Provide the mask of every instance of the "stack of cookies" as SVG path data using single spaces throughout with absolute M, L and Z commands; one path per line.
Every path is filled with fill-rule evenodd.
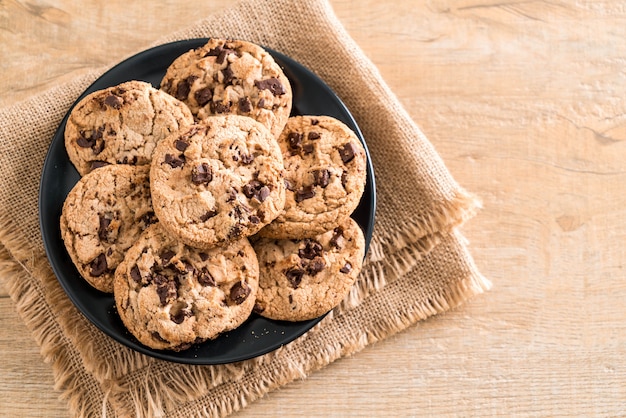
M 182 55 L 169 66 L 158 91 L 146 82 L 132 81 L 89 94 L 74 107 L 67 121 L 64 142 L 70 159 L 82 177 L 65 199 L 60 223 L 64 243 L 81 276 L 96 289 L 114 294 L 117 310 L 125 326 L 142 344 L 155 349 L 183 350 L 241 325 L 253 313 L 275 320 L 298 321 L 315 318 L 331 310 L 346 296 L 361 270 L 365 246 L 361 229 L 350 217 L 363 195 L 366 178 L 366 154 L 356 135 L 340 121 L 327 116 L 291 116 L 292 93 L 289 81 L 268 52 L 249 42 L 212 39 L 205 45 Z

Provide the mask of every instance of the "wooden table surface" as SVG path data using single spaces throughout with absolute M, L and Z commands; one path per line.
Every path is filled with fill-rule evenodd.
M 374 62 L 406 108 L 428 136 L 459 183 L 483 198 L 484 210 L 463 228 L 479 268 L 493 283 L 493 289 L 453 311 L 427 321 L 270 394 L 237 415 L 243 417 L 276 416 L 382 416 L 455 415 L 495 416 L 626 416 L 626 58 L 626 4 L 622 1 L 398 0 L 394 2 L 335 0 L 331 2 L 342 23 Z M 129 55 L 163 34 L 184 27 L 201 17 L 229 5 L 229 1 L 161 1 L 156 9 L 151 1 L 1 0 L 0 5 L 0 106 L 7 105 L 92 68 Z M 0 416 L 61 417 L 69 415 L 53 386 L 52 371 L 40 358 L 37 347 L 4 290 L 0 292 Z

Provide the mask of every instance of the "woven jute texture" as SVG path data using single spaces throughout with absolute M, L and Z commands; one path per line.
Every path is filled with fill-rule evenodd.
M 248 0 L 197 23 L 186 30 L 155 41 L 154 45 L 176 40 L 209 36 L 243 39 L 262 44 L 294 58 L 320 76 L 348 106 L 365 136 L 375 170 L 378 202 L 373 240 L 360 279 L 342 304 L 304 336 L 266 356 L 234 364 L 213 366 L 190 366 L 170 363 L 139 354 L 104 335 L 80 314 L 62 290 L 47 261 L 38 224 L 38 200 L 39 176 L 51 138 L 75 99 L 107 68 L 100 68 L 9 108 L 0 109 L 0 152 L 4 160 L 0 168 L 0 273 L 18 311 L 41 348 L 43 358 L 52 365 L 57 385 L 74 416 L 223 416 L 248 405 L 271 390 L 306 376 L 343 356 L 350 355 L 428 317 L 444 311 L 489 288 L 490 284 L 477 270 L 458 227 L 474 215 L 480 203 L 451 177 L 440 157 L 391 92 L 376 69 L 342 27 L 327 3 L 321 0 Z

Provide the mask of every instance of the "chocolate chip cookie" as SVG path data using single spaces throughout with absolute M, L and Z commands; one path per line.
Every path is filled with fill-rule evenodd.
M 292 93 L 289 81 L 271 55 L 261 47 L 252 43 L 239 40 L 210 39 L 206 45 L 187 52 L 176 59 L 169 67 L 161 83 L 161 89 L 187 104 L 197 118 L 203 119 L 210 115 L 223 114 L 237 114 L 252 117 L 266 126 L 276 138 L 282 130 L 290 114 L 292 103 Z
M 182 126 L 193 123 L 193 117 L 186 105 L 167 94 L 142 81 L 130 81 L 116 86 L 94 92 L 85 97 L 73 108 L 68 119 L 65 130 L 65 146 L 71 161 L 82 176 L 103 165 L 113 164 L 149 165 L 153 151 L 157 143 L 166 136 L 177 130 Z
M 285 171 L 286 198 L 284 212 L 274 221 L 260 231 L 260 236 L 276 238 L 292 238 L 311 237 L 332 229 L 341 222 L 350 216 L 357 206 L 364 191 L 366 179 L 366 154 L 364 148 L 354 132 L 339 120 L 326 116 L 297 116 L 289 119 L 285 128 L 278 140 L 283 156 Z
M 71 259 L 84 279 L 99 291 L 113 293 L 113 280 L 115 269 L 122 260 L 126 251 L 137 239 L 146 227 L 156 221 L 152 208 L 148 176 L 149 170 L 148 166 L 110 165 L 97 170 L 82 177 L 69 193 L 64 203 L 60 223 L 62 237 Z
M 277 240 L 266 238 L 258 239 L 253 245 L 257 254 L 260 270 L 259 289 L 255 311 L 262 316 L 275 320 L 298 321 L 316 318 L 338 305 L 349 292 L 361 269 L 365 245 L 362 231 L 355 221 L 348 218 L 332 230 L 311 238 L 296 240 L 287 239 Z
M 275 139 L 264 126 L 250 118 L 236 115 L 210 117 L 163 140 L 155 150 L 151 167 L 151 187 L 154 209 L 157 217 L 168 231 L 187 244 L 199 248 L 210 248 L 230 240 L 252 235 L 274 219 L 283 209 L 285 198 L 285 185 L 282 177 L 283 163 L 280 149 Z
M 236 240 L 221 248 L 201 250 L 188 247 L 169 234 L 157 223 L 148 228 L 128 251 L 125 258 L 116 271 L 114 293 L 117 310 L 125 326 L 142 344 L 155 349 L 183 350 L 189 348 L 192 344 L 215 338 L 221 333 L 236 328 L 248 318 L 253 308 L 258 287 L 258 263 L 253 249 L 247 239 Z

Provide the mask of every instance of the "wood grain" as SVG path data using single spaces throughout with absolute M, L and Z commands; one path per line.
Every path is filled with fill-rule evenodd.
M 238 414 L 242 417 L 275 416 L 388 416 L 440 416 L 626 416 L 626 279 L 626 221 L 626 104 L 623 97 L 626 86 L 626 7 L 622 1 L 560 1 L 442 0 L 397 2 L 332 0 L 333 7 L 346 28 L 377 66 L 399 99 L 428 136 L 459 183 L 482 197 L 485 209 L 464 228 L 479 268 L 494 284 L 493 290 L 456 310 L 423 323 L 269 395 Z M 164 1 L 155 9 L 149 1 L 46 1 L 0 1 L 0 106 L 19 100 L 93 67 L 124 57 L 166 32 L 182 28 L 199 17 L 229 5 L 228 1 Z M 4 293 L 0 299 L 0 416 L 66 416 L 67 412 L 54 389 L 51 372 L 37 355 L 38 349 Z

